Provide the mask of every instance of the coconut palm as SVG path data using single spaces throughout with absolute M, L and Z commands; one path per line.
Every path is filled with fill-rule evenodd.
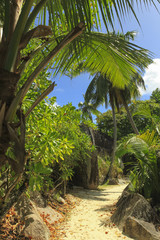
M 105 78 L 99 73 L 97 73 L 94 77 L 89 85 L 85 94 L 85 98 L 86 102 L 89 102 L 94 105 L 93 106 L 97 107 L 102 104 L 105 103 L 105 106 L 107 109 L 109 102 L 112 110 L 113 122 L 114 127 L 113 140 L 113 147 L 112 151 L 111 162 L 109 170 L 105 179 L 104 180 L 105 183 L 107 180 L 107 179 L 111 178 L 113 166 L 115 159 L 115 154 L 117 142 L 117 127 L 116 120 L 115 107 L 119 108 L 118 102 L 117 99 L 116 88 L 114 88 L 112 84 L 109 80 Z
M 91 33 L 91 29 L 99 28 L 100 24 L 100 13 L 107 30 L 111 27 L 114 30 L 114 19 L 116 15 L 122 27 L 121 18 L 131 12 L 136 16 L 134 9 L 133 1 L 129 0 L 110 1 L 100 0 L 63 0 L 59 1 L 47 0 L 2 0 L 0 8 L 0 26 L 2 34 L 0 38 L 0 159 L 0 167 L 8 162 L 15 173 L 15 181 L 9 184 L 4 199 L 5 200 L 16 184 L 22 177 L 26 162 L 25 149 L 25 118 L 33 109 L 49 92 L 53 90 L 55 83 L 52 83 L 36 101 L 26 114 L 22 111 L 23 102 L 35 78 L 39 75 L 42 70 L 53 66 L 54 69 L 63 73 L 75 61 L 83 60 L 85 64 L 85 55 L 90 61 L 90 66 L 96 67 L 101 71 L 110 75 L 110 79 L 113 80 L 115 85 L 119 83 L 118 78 L 120 78 L 120 85 L 123 87 L 128 84 L 128 76 L 135 72 L 136 65 L 143 70 L 145 64 L 141 67 L 138 63 L 140 59 L 148 64 L 152 60 L 148 56 L 148 51 L 128 42 L 122 37 L 118 36 L 114 33 L 110 34 Z M 5 155 L 10 145 L 14 150 L 14 158 Z M 29 52 L 26 51 L 27 47 L 32 42 L 36 46 Z M 30 72 L 25 78 L 23 77 L 28 65 Z M 144 0 L 145 4 L 157 2 L 152 0 Z M 35 18 L 39 16 L 39 21 Z M 40 20 L 41 25 L 37 25 Z
M 93 121 L 92 114 L 97 116 L 98 115 L 101 113 L 94 107 L 96 106 L 94 106 L 88 102 L 84 101 L 85 102 L 80 102 L 78 105 L 79 109 L 82 111 L 82 115 L 84 118 L 89 119 L 92 121 Z
M 104 77 L 99 73 L 97 73 L 92 80 L 90 84 L 87 89 L 85 96 L 85 100 L 86 102 L 90 102 L 92 105 L 96 107 L 105 102 L 106 109 L 108 105 L 109 102 L 112 110 L 113 122 L 114 129 L 113 138 L 114 139 L 113 143 L 113 147 L 111 161 L 110 167 L 107 175 L 104 181 L 104 182 L 109 178 L 111 177 L 112 170 L 115 159 L 115 155 L 117 140 L 117 128 L 116 119 L 115 108 L 119 109 L 122 104 L 123 104 L 127 112 L 128 116 L 129 119 L 134 131 L 137 135 L 139 134 L 138 130 L 134 122 L 128 107 L 128 102 L 130 102 L 132 97 L 137 97 L 139 94 L 138 85 L 140 86 L 144 86 L 144 82 L 141 76 L 137 73 L 131 80 L 129 86 L 124 89 L 120 89 L 116 87 L 113 87 L 113 84 L 109 81 L 111 80 Z

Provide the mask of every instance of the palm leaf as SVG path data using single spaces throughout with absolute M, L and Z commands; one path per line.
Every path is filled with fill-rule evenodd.
M 116 156 L 120 158 L 124 155 L 128 153 L 133 154 L 139 159 L 143 157 L 145 153 L 149 152 L 147 143 L 142 139 L 137 137 L 138 136 L 130 138 L 127 142 L 123 143 L 120 144 L 117 148 L 116 152 Z
M 102 19 L 107 30 L 114 29 L 115 25 L 115 17 L 120 24 L 121 28 L 123 29 L 122 22 L 126 15 L 132 14 L 135 18 L 139 24 L 140 24 L 135 11 L 135 6 L 142 6 L 142 1 L 146 7 L 152 4 L 156 7 L 156 3 L 160 1 L 148 0 L 140 1 L 136 0 L 136 5 L 133 0 L 88 0 L 59 0 L 55 1 L 51 0 L 47 0 L 46 7 L 42 10 L 47 12 L 40 15 L 44 24 L 45 20 L 47 23 L 47 19 L 43 19 L 49 15 L 49 21 L 52 25 L 54 30 L 56 22 L 57 28 L 62 27 L 64 31 L 64 26 L 66 26 L 66 22 L 69 31 L 72 29 L 81 21 L 85 22 L 87 30 L 90 31 L 93 27 L 98 28 L 101 26 Z M 52 10 L 50 9 L 54 10 L 54 15 Z
M 143 72 L 145 68 L 152 62 L 151 57 L 151 53 L 144 49 L 128 41 L 123 37 L 117 34 L 113 33 L 108 34 L 96 33 L 85 33 L 77 39 L 60 53 L 55 60 L 53 67 L 56 69 L 56 73 L 60 72 L 63 74 L 71 75 L 74 70 L 79 68 L 79 64 L 81 64 L 81 70 L 85 70 L 94 73 L 99 72 L 103 75 L 110 78 L 112 85 L 121 88 L 123 88 L 130 83 L 131 76 L 134 76 L 137 71 Z M 72 73 L 69 69 L 73 69 Z M 75 43 L 79 42 L 79 45 Z M 75 52 L 77 54 L 74 56 Z M 69 60 L 66 62 L 67 58 Z

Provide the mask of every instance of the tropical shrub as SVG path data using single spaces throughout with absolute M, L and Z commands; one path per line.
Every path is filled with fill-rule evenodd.
M 29 164 L 30 186 L 31 188 L 41 190 L 45 186 L 54 185 L 53 181 L 51 181 L 51 176 L 56 182 L 58 178 L 58 182 L 63 182 L 69 180 L 73 175 L 73 168 L 77 165 L 79 161 L 83 161 L 90 156 L 89 154 L 94 148 L 91 143 L 90 137 L 81 131 L 80 126 L 82 120 L 81 115 L 81 111 L 77 110 L 70 104 L 66 105 L 62 107 L 53 105 L 55 104 L 55 98 L 51 98 L 47 101 L 48 102 L 44 101 L 35 109 L 34 114 L 31 114 L 27 122 L 27 135 L 26 148 L 30 158 Z M 92 124 L 86 121 L 85 123 Z M 50 180 L 47 178 L 50 177 Z
M 149 199 L 151 198 L 153 204 L 158 203 L 160 202 L 160 184 L 159 186 L 160 178 L 160 168 L 159 159 L 157 155 L 158 152 L 160 148 L 159 139 L 159 135 L 158 137 L 155 131 L 150 132 L 149 130 L 144 133 L 140 135 L 132 137 L 120 144 L 117 149 L 116 154 L 117 157 L 121 157 L 125 155 L 126 154 L 132 155 L 136 157 L 135 161 L 128 162 L 132 167 L 131 171 L 130 172 L 130 176 L 131 184 L 130 189 L 135 192 L 139 192 L 140 194 L 144 195 L 145 198 Z
M 72 178 L 74 173 L 74 169 L 79 163 L 87 160 L 94 148 L 88 135 L 82 132 L 80 126 L 83 121 L 86 125 L 94 127 L 94 124 L 89 121 L 83 119 L 81 111 L 74 108 L 71 103 L 62 107 L 56 106 L 54 97 L 47 100 L 44 100 L 35 108 L 33 113 L 31 113 L 27 119 L 26 126 L 26 146 L 27 156 L 26 173 L 25 177 L 29 179 L 29 190 L 48 190 L 62 184 Z M 3 197 L 6 189 L 4 178 L 5 173 L 7 172 L 7 178 L 8 184 L 13 181 L 14 183 L 14 173 L 8 164 L 1 169 L 1 197 Z M 28 98 L 24 107 L 24 109 L 29 107 L 35 99 L 33 98 Z M 8 153 L 8 157 L 14 157 L 11 147 Z M 17 186 L 18 189 L 21 185 L 21 181 Z M 4 189 L 2 185 L 5 185 Z

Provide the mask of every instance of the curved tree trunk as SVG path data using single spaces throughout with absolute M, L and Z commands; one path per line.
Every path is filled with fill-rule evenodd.
M 134 132 L 136 135 L 139 135 L 139 132 L 134 121 L 129 109 L 128 105 L 124 98 L 125 97 L 122 97 L 123 101 L 123 104 L 127 113 L 128 118 L 130 122 Z

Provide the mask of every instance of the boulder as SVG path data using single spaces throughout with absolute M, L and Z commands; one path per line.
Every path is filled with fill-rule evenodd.
M 144 197 L 137 193 L 129 193 L 125 191 L 117 203 L 117 209 L 114 213 L 111 218 L 112 222 L 113 222 L 121 229 L 123 229 L 124 223 L 125 225 L 126 220 L 129 216 L 134 217 L 138 219 L 142 220 L 146 222 L 152 222 L 154 223 L 156 219 L 156 214 L 155 212 L 149 203 Z
M 27 237 L 31 237 L 31 239 L 38 240 L 49 240 L 50 238 L 50 234 L 49 230 L 45 224 L 39 216 L 35 213 L 34 213 L 27 216 L 26 215 L 25 222 L 25 226 L 23 232 L 26 238 Z
M 16 210 L 18 214 L 24 222 L 24 226 L 23 233 L 26 237 L 30 237 L 35 240 L 49 240 L 50 236 L 50 233 L 48 228 L 46 224 L 45 224 L 40 216 L 37 211 L 34 203 L 27 197 L 23 194 L 19 199 L 15 206 L 15 210 Z
M 46 208 L 41 208 L 37 207 L 36 209 L 39 215 L 43 218 L 45 218 L 45 221 L 52 225 L 53 224 L 59 220 L 63 218 L 62 215 L 55 210 L 49 206 L 44 207 Z
M 20 198 L 18 200 L 15 206 L 15 209 L 20 217 L 24 220 L 26 216 L 31 215 L 29 214 L 33 214 L 34 210 L 34 207 L 32 202 L 28 197 L 27 198 L 25 194 L 22 194 Z
M 92 151 L 91 157 L 88 157 L 86 161 L 80 161 L 78 165 L 74 169 L 74 175 L 72 179 L 72 184 L 78 186 L 83 187 L 89 189 L 97 189 L 97 188 L 99 184 L 99 180 L 98 165 L 97 153 L 95 150 L 93 153 Z
M 129 216 L 126 220 L 123 229 L 123 234 L 128 235 L 126 236 L 130 237 L 134 239 L 141 240 L 159 240 L 160 238 L 160 232 L 157 232 L 154 225 L 151 223 L 146 222 L 142 220 L 137 219 L 133 217 Z
M 93 190 L 97 189 L 97 188 L 99 184 L 99 179 L 98 164 L 97 152 L 95 151 L 94 151 L 91 156 L 91 160 L 89 161 L 91 161 L 89 174 L 88 175 L 87 188 Z
M 41 207 L 44 208 L 47 206 L 47 202 L 46 201 L 38 191 L 34 191 L 30 192 L 30 198 L 35 204 L 37 206 L 41 208 Z
M 34 192 L 36 193 L 31 193 L 31 199 L 28 198 L 25 194 L 21 195 L 21 196 L 15 206 L 15 210 L 16 210 L 18 214 L 24 222 L 25 227 L 24 225 L 23 233 L 26 237 L 30 237 L 35 240 L 49 240 L 50 238 L 50 232 L 47 226 L 52 225 L 61 218 L 63 216 L 49 206 L 47 206 L 45 201 L 42 197 L 38 192 Z M 45 222 L 44 224 L 44 220 L 45 218 Z
M 159 240 L 160 238 L 160 232 L 157 232 L 155 228 L 154 224 L 158 222 L 158 218 L 156 213 L 147 200 L 141 195 L 137 193 L 129 193 L 128 190 L 128 186 L 123 192 L 120 199 L 119 200 L 116 205 L 117 207 L 116 211 L 114 213 L 111 218 L 112 222 L 113 222 L 122 230 L 124 234 L 136 240 Z

